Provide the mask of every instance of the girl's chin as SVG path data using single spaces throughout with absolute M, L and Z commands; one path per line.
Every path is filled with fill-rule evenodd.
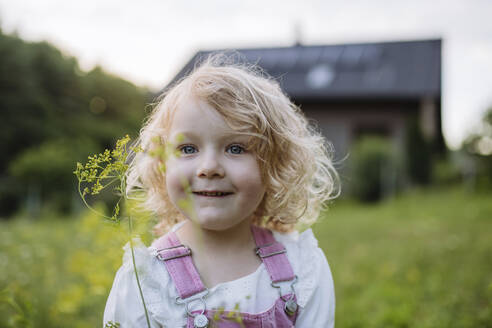
M 227 218 L 213 217 L 199 217 L 195 220 L 190 220 L 202 229 L 206 230 L 219 231 L 225 231 L 234 227 L 243 222 L 243 220 L 233 221 Z
M 225 222 L 221 220 L 213 219 L 206 220 L 197 219 L 199 220 L 194 222 L 200 227 L 200 228 L 205 230 L 220 231 L 228 230 L 230 228 L 234 226 L 235 225 L 230 225 Z

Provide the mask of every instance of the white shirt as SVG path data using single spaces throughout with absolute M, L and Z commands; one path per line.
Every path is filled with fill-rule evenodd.
M 330 269 L 325 256 L 311 230 L 309 229 L 300 234 L 296 231 L 286 234 L 273 232 L 274 238 L 285 246 L 288 258 L 298 279 L 294 286 L 299 307 L 299 315 L 296 322 L 296 327 L 323 328 L 332 328 L 334 324 L 335 300 L 333 281 Z M 155 249 L 151 247 L 147 248 L 140 243 L 134 247 L 136 262 L 143 293 L 149 316 L 151 327 L 185 327 L 187 320 L 185 306 L 176 304 L 177 291 L 163 263 L 155 257 Z M 210 289 L 205 299 L 208 310 L 222 308 L 226 310 L 237 309 L 241 312 L 258 313 L 268 310 L 279 297 L 279 290 L 271 286 L 271 280 L 263 262 L 255 272 L 235 280 L 218 284 Z M 112 288 L 106 304 L 104 315 L 104 323 L 109 321 L 120 323 L 120 328 L 135 327 L 147 327 L 145 314 L 135 277 L 129 244 L 124 246 L 123 264 L 116 274 Z M 289 293 L 291 287 L 289 282 L 280 283 L 283 294 Z M 198 301 L 191 304 L 198 308 L 203 307 Z M 181 224 L 177 224 L 172 230 L 177 230 Z

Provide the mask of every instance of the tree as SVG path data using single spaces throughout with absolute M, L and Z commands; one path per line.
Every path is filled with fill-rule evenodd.
M 148 91 L 118 77 L 108 74 L 99 66 L 88 72 L 81 71 L 76 59 L 66 55 L 47 42 L 27 43 L 16 36 L 4 35 L 0 29 L 0 107 L 2 111 L 2 119 L 0 123 L 0 148 L 2 152 L 0 159 L 0 217 L 8 215 L 17 209 L 26 197 L 28 186 L 35 186 L 34 190 L 41 190 L 42 196 L 46 201 L 65 197 L 70 184 L 64 180 L 65 173 L 71 174 L 77 161 L 81 161 L 80 155 L 96 152 L 104 148 L 111 148 L 116 140 L 127 134 L 133 135 L 137 133 L 144 116 L 144 108 L 151 95 Z M 60 184 L 60 188 L 50 189 L 54 181 Z
M 484 187 L 488 189 L 492 188 L 492 107 L 490 107 L 483 116 L 481 124 L 475 133 L 473 133 L 467 137 L 463 144 L 464 150 L 470 154 L 474 158 L 475 163 L 478 187 Z

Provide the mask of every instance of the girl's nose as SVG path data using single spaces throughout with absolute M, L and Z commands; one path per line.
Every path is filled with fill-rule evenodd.
M 198 167 L 197 172 L 197 176 L 199 177 L 206 178 L 223 177 L 225 173 L 224 169 L 220 163 L 220 161 L 214 156 L 204 156 L 201 161 Z

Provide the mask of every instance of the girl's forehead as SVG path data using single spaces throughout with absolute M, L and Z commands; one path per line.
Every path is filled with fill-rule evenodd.
M 186 98 L 177 105 L 172 116 L 171 129 L 183 126 L 194 128 L 193 127 L 197 128 L 206 125 L 211 125 L 217 128 L 230 128 L 226 123 L 225 119 L 220 115 L 218 111 L 207 103 L 201 100 L 192 98 Z
M 172 136 L 178 134 L 193 134 L 197 135 L 202 134 L 214 134 L 227 136 L 248 135 L 233 128 L 229 122 L 231 120 L 225 117 L 216 109 L 205 101 L 194 98 L 186 98 L 176 106 L 169 117 L 168 128 L 168 135 Z

